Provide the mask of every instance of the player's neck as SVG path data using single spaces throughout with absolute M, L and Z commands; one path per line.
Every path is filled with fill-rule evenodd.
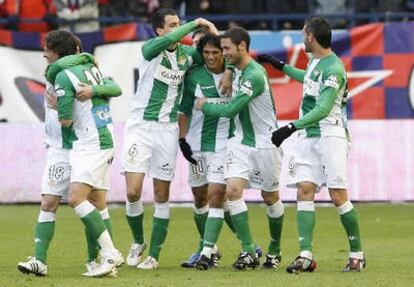
M 242 57 L 240 61 L 239 62 L 238 64 L 237 62 L 236 68 L 240 70 L 242 70 L 247 66 L 251 59 L 251 57 L 247 54 L 246 56 Z
M 321 59 L 330 55 L 333 53 L 331 48 L 321 48 L 323 47 L 319 48 L 315 49 L 316 50 L 312 52 L 313 57 L 317 59 Z
M 208 71 L 214 74 L 220 74 L 224 72 L 225 68 L 224 63 L 220 64 L 215 66 L 217 67 L 211 68 L 207 67 Z

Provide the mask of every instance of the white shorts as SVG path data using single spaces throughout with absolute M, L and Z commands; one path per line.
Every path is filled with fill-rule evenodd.
M 175 174 L 178 144 L 178 123 L 163 123 L 152 121 L 144 121 L 137 124 L 127 124 L 125 128 L 124 141 L 121 156 L 121 173 L 127 172 L 148 173 L 151 177 L 167 181 L 172 181 Z
M 256 148 L 243 145 L 230 139 L 228 143 L 225 167 L 225 179 L 236 177 L 246 179 L 250 188 L 271 192 L 278 191 L 279 187 L 279 181 L 282 163 L 283 151 L 279 148 L 274 147 L 264 148 Z
M 41 188 L 41 195 L 53 195 L 62 197 L 63 199 L 67 199 L 69 187 L 70 170 L 69 159 L 69 150 L 60 148 L 48 147 L 47 150 L 47 156 L 46 165 L 44 169 L 43 174 Z
M 96 189 L 105 190 L 109 190 L 110 184 L 110 168 L 112 164 L 114 153 L 114 149 L 107 149 L 103 150 L 95 150 L 91 151 L 83 150 L 72 150 L 70 153 L 70 163 L 71 167 L 70 182 L 77 182 L 86 184 L 91 186 Z
M 291 151 L 288 161 L 287 180 L 287 186 L 294 188 L 298 182 L 308 181 L 315 183 L 318 187 L 317 192 L 323 186 L 330 188 L 334 188 L 345 189 L 347 185 L 347 156 L 349 148 L 349 144 L 346 138 L 330 136 L 331 137 L 309 138 L 301 135 L 293 139 Z
M 190 187 L 197 187 L 205 185 L 209 183 L 216 183 L 225 185 L 224 172 L 224 166 L 226 154 L 226 149 L 218 152 L 193 152 L 193 158 L 197 161 L 197 165 L 189 164 L 189 175 L 188 182 Z

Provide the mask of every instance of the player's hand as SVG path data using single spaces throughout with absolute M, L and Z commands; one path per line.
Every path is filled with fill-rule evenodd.
M 197 98 L 196 101 L 196 109 L 198 110 L 202 110 L 202 106 L 203 106 L 206 101 L 207 103 L 207 98 L 203 97 L 199 98 Z
M 51 109 L 57 110 L 57 96 L 55 95 L 53 87 L 44 92 L 44 94 L 46 102 L 47 107 Z
M 268 54 L 265 54 L 257 56 L 257 60 L 261 63 L 269 63 L 275 68 L 281 71 L 283 71 L 283 68 L 285 64 L 283 61 L 275 57 Z
M 83 102 L 92 98 L 93 96 L 93 91 L 92 86 L 82 82 L 78 84 L 78 88 L 77 90 L 76 97 L 79 101 Z
M 232 88 L 232 71 L 228 70 L 225 70 L 225 71 L 222 78 L 220 79 L 219 84 L 219 88 L 222 94 L 226 96 L 231 96 Z
M 203 18 L 196 18 L 198 19 L 194 20 L 197 26 L 201 28 L 202 27 L 206 28 L 209 32 L 215 35 L 219 35 L 219 32 L 213 23 Z
M 272 137 L 271 139 L 272 143 L 278 147 L 282 144 L 283 141 L 287 138 L 293 133 L 297 130 L 293 123 L 289 123 L 289 124 L 278 129 L 272 133 Z
M 193 153 L 191 148 L 189 144 L 187 143 L 185 138 L 180 138 L 179 141 L 179 146 L 182 153 L 186 160 L 195 165 L 197 165 L 197 161 L 192 157 Z

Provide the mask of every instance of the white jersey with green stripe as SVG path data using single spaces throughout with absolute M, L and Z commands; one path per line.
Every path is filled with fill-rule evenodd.
M 177 115 L 179 103 L 182 97 L 183 89 L 184 74 L 192 65 L 194 61 L 199 62 L 201 58 L 195 48 L 178 43 L 174 51 L 169 51 L 168 48 L 174 43 L 178 42 L 183 36 L 196 29 L 194 22 L 190 22 L 165 35 L 157 37 L 147 41 L 142 47 L 139 53 L 138 59 L 139 77 L 136 94 L 132 97 L 130 105 L 130 117 L 129 121 L 135 122 L 139 122 L 143 120 L 149 121 L 168 122 L 177 122 Z
M 221 104 L 226 104 L 232 99 L 224 95 L 220 92 L 219 83 L 224 73 L 217 74 L 210 72 L 205 65 L 199 65 L 189 71 L 184 83 L 184 94 L 180 106 L 179 111 L 191 118 L 189 128 L 186 137 L 187 142 L 189 143 L 193 151 L 214 152 L 226 149 L 228 139 L 232 133 L 232 120 L 224 117 L 209 116 L 205 115 L 200 111 L 196 109 L 195 102 L 196 98 L 206 97 L 208 103 Z
M 109 149 L 114 147 L 112 119 L 108 98 L 95 97 L 89 100 L 82 102 L 74 98 L 80 82 L 87 83 L 90 85 L 104 85 L 103 78 L 98 68 L 93 64 L 84 64 L 65 69 L 56 76 L 55 84 L 55 88 L 58 99 L 58 114 L 59 120 L 73 120 L 72 127 L 62 128 L 63 143 L 63 147 L 68 149 L 85 150 L 92 150 Z
M 333 53 L 321 59 L 317 59 L 313 58 L 308 65 L 303 80 L 303 97 L 300 112 L 300 119 L 294 122 L 296 128 L 304 128 L 307 137 L 334 136 L 346 137 L 347 119 L 346 105 L 348 88 L 346 73 L 342 61 Z
M 277 128 L 275 111 L 271 88 L 268 79 L 267 74 L 263 67 L 252 59 L 242 70 L 235 69 L 233 77 L 232 100 L 227 104 L 221 105 L 206 103 L 203 105 L 202 110 L 205 115 L 212 115 L 233 118 L 234 116 L 235 128 L 234 135 L 237 141 L 244 145 L 259 148 L 266 148 L 273 147 L 271 140 L 272 131 Z
M 46 97 L 45 99 L 44 105 L 45 111 L 45 129 L 46 137 L 45 142 L 46 146 L 50 147 L 61 148 L 63 147 L 62 134 L 62 127 L 58 119 L 58 115 L 57 110 L 49 108 L 46 102 Z M 56 95 L 53 85 L 46 81 L 46 92 L 51 95 Z

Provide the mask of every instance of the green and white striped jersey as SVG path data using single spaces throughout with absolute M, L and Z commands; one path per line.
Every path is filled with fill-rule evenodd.
M 105 85 L 104 81 L 100 71 L 93 63 L 74 66 L 57 73 L 55 84 L 55 89 L 58 99 L 58 114 L 59 120 L 73 120 L 73 125 L 69 128 L 63 128 L 62 137 L 63 135 L 63 147 L 68 149 L 89 150 L 109 149 L 114 147 L 112 119 L 108 98 L 95 97 L 82 103 L 74 98 L 80 82 L 86 83 L 90 85 Z
M 188 33 L 196 29 L 196 24 L 192 21 L 163 36 L 156 37 L 148 41 L 143 45 L 138 58 L 139 77 L 136 94 L 132 98 L 130 105 L 130 111 L 131 113 L 129 121 L 135 122 L 139 122 L 143 120 L 163 122 L 177 122 L 177 114 L 179 103 L 182 96 L 184 75 L 194 62 L 202 63 L 202 59 L 196 49 L 179 43 L 174 51 L 167 50 L 170 45 L 177 42 Z
M 69 149 L 72 148 L 72 143 L 77 137 L 72 127 L 67 128 L 62 126 L 59 121 L 58 111 L 48 108 L 45 102 L 46 120 L 45 118 L 46 133 L 47 137 L 46 140 L 46 144 L 50 146 Z M 57 96 L 54 85 L 56 82 L 57 75 L 66 69 L 80 65 L 86 64 L 89 65 L 88 67 L 95 62 L 93 55 L 86 53 L 71 55 L 63 57 L 48 66 L 46 75 L 47 83 L 46 87 L 48 92 Z M 118 85 L 108 78 L 103 78 L 102 81 L 97 80 L 90 76 L 89 75 L 87 83 L 92 86 L 93 92 L 93 98 L 96 99 L 100 98 L 102 100 L 107 101 L 109 97 L 116 97 L 122 94 L 122 92 Z M 75 96 L 74 95 L 74 90 L 67 88 L 68 94 Z M 67 92 L 64 90 L 58 93 L 62 94 Z M 73 87 L 72 83 L 69 85 Z
M 261 148 L 266 148 L 273 147 L 271 140 L 272 131 L 277 127 L 275 109 L 271 90 L 266 72 L 262 66 L 252 59 L 242 70 L 235 69 L 233 76 L 232 100 L 227 104 L 220 104 L 204 103 L 202 110 L 205 115 L 234 118 L 235 124 L 235 129 L 234 136 L 241 144 L 252 147 Z
M 56 110 L 49 108 L 46 102 L 46 97 L 44 102 L 45 114 L 45 130 L 46 136 L 45 143 L 47 147 L 61 148 L 63 147 L 62 134 L 62 127 L 58 119 L 58 114 Z M 46 81 L 46 87 L 47 93 L 56 95 L 53 85 Z
M 208 103 L 221 104 L 226 104 L 232 99 L 221 94 L 219 87 L 219 83 L 224 73 L 216 74 L 210 72 L 205 65 L 199 65 L 189 71 L 185 78 L 184 87 L 184 94 L 180 106 L 179 111 L 191 118 L 189 128 L 186 137 L 187 142 L 189 143 L 193 151 L 199 151 L 214 152 L 226 149 L 228 139 L 232 133 L 232 120 L 228 118 L 204 115 L 201 111 L 197 110 L 195 106 L 195 98 L 206 97 Z
M 346 107 L 348 87 L 346 73 L 342 61 L 333 53 L 321 59 L 317 59 L 313 58 L 308 65 L 306 71 L 304 71 L 285 65 L 284 70 L 288 75 L 297 80 L 303 82 L 303 97 L 300 112 L 300 119 L 294 122 L 295 127 L 299 129 L 305 129 L 307 137 L 333 136 L 346 137 L 347 119 Z

